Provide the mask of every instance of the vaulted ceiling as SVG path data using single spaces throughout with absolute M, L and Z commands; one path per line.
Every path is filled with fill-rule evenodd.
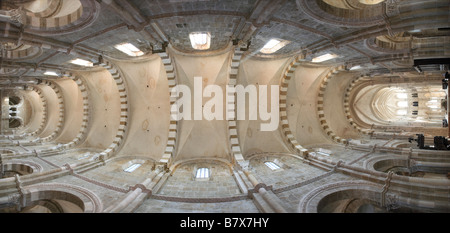
M 401 205 L 417 206 L 422 210 L 445 211 L 449 209 L 448 152 L 417 149 L 410 139 L 419 133 L 425 135 L 431 145 L 434 136 L 447 137 L 450 131 L 442 122 L 448 120 L 448 90 L 442 87 L 442 75 L 449 69 L 450 45 L 450 0 L 1 0 L 0 5 L 0 93 L 2 118 L 0 122 L 0 168 L 8 166 L 25 170 L 21 178 L 11 169 L 1 183 L 0 205 L 16 200 L 31 200 L 56 195 L 53 189 L 77 190 L 92 198 L 87 198 L 84 212 L 134 212 L 153 211 L 163 201 L 178 208 L 180 201 L 229 205 L 238 213 L 250 206 L 250 211 L 274 212 L 298 211 L 315 212 L 322 210 L 320 199 L 330 203 L 350 193 L 355 198 L 381 199 L 381 206 L 389 211 L 398 201 L 391 194 L 398 194 Z M 234 93 L 215 92 L 204 97 L 206 86 L 225 90 L 240 85 L 255 88 L 259 105 Z M 193 180 L 193 172 L 208 168 L 213 172 L 212 189 L 203 193 L 207 184 Z M 404 177 L 406 173 L 424 167 L 426 172 L 438 172 L 442 180 L 426 177 Z M 214 110 L 233 119 L 205 119 L 205 110 Z M 263 164 L 272 160 L 286 171 L 271 173 Z M 243 103 L 248 119 L 237 119 L 236 110 Z M 199 113 L 200 119 L 174 119 L 181 111 L 194 118 Z M 183 99 L 193 100 L 193 112 L 188 111 L 191 105 L 177 105 Z M 184 93 L 180 96 L 178 85 L 192 91 L 194 97 Z M 142 165 L 141 169 L 131 174 L 127 169 Z M 276 129 L 263 130 L 269 120 Z M 268 121 L 261 116 L 262 109 L 270 114 Z M 217 210 L 216 204 L 205 208 Z
M 225 48 L 231 43 L 248 45 L 246 55 L 266 59 L 299 56 L 306 61 L 323 54 L 333 53 L 339 56 L 325 63 L 332 64 L 343 64 L 349 67 L 362 65 L 365 72 L 380 73 L 387 73 L 399 71 L 413 71 L 413 59 L 444 58 L 450 55 L 449 0 L 435 0 L 431 1 L 417 0 L 410 1 L 400 0 L 374 1 L 340 0 L 248 0 L 242 1 L 196 0 L 147 1 L 135 0 L 79 0 L 75 1 L 59 0 L 8 0 L 2 2 L 0 33 L 3 51 L 1 76 L 13 77 L 42 76 L 43 70 L 83 69 L 68 62 L 76 58 L 84 58 L 96 63 L 100 56 L 121 59 L 132 59 L 114 48 L 115 45 L 126 42 L 133 43 L 142 51 L 147 54 L 163 49 L 169 44 L 177 50 L 193 53 L 201 53 L 217 51 Z M 205 51 L 198 51 L 193 48 L 189 40 L 189 32 L 206 31 L 211 34 L 211 47 Z M 271 38 L 287 40 L 288 44 L 273 54 L 264 54 L 259 51 Z

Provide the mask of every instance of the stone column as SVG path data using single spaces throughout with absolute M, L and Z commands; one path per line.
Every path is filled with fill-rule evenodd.
M 270 187 L 263 183 L 259 182 L 256 178 L 250 171 L 244 169 L 244 173 L 253 186 L 253 190 L 249 190 L 249 194 L 253 198 L 256 203 L 257 201 L 257 205 L 261 207 L 263 212 L 268 212 L 285 213 L 287 212 L 281 204 L 280 205 L 281 202 L 277 196 L 272 192 L 271 187 Z M 270 209 L 266 208 L 269 207 Z
M 132 191 L 128 192 L 124 198 L 116 204 L 111 206 L 107 208 L 104 212 L 112 213 L 116 213 L 123 212 L 121 213 L 133 212 L 139 205 L 143 203 L 146 198 L 152 194 L 152 188 L 156 186 L 156 184 L 160 181 L 161 177 L 165 174 L 165 170 L 162 166 L 158 166 L 150 175 L 148 178 L 141 183 L 135 185 L 132 189 Z
M 9 99 L 5 92 L 3 91 L 2 91 L 0 96 L 1 106 L 1 122 L 0 126 L 1 134 L 6 134 L 9 130 Z

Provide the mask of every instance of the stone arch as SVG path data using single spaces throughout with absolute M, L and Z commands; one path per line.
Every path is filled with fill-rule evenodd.
M 43 138 L 42 139 L 43 142 L 47 142 L 52 140 L 57 137 L 60 133 L 62 129 L 64 122 L 65 113 L 64 106 L 64 99 L 62 95 L 62 90 L 55 82 L 46 80 L 42 82 L 46 85 L 47 85 L 52 88 L 56 95 L 58 101 L 59 115 L 57 126 L 53 132 L 48 136 Z
M 345 92 L 344 101 L 345 114 L 350 124 L 361 133 L 372 135 L 375 133 L 380 133 L 387 134 L 384 130 L 390 128 L 398 131 L 403 130 L 410 130 L 411 127 L 421 128 L 421 131 L 430 134 L 438 134 L 442 124 L 440 116 L 443 114 L 442 107 L 433 106 L 441 111 L 434 112 L 429 105 L 430 100 L 435 99 L 436 103 L 430 103 L 436 105 L 439 100 L 443 100 L 443 96 L 440 96 L 442 90 L 439 83 L 442 77 L 432 76 L 424 82 L 424 80 L 414 76 L 410 78 L 386 75 L 373 77 L 361 76 L 355 79 L 350 83 Z M 369 104 L 359 101 L 363 96 L 367 99 Z M 369 117 L 364 111 L 370 111 L 372 115 Z M 403 100 L 398 97 L 399 94 L 405 95 Z M 407 106 L 397 105 L 401 102 Z M 409 85 L 407 82 L 414 83 Z M 419 93 L 419 98 L 416 93 Z M 411 126 L 409 129 L 407 125 Z M 403 111 L 402 113 L 397 110 Z
M 172 163 L 175 155 L 177 139 L 178 121 L 170 120 L 168 139 L 164 154 L 160 160 L 160 161 L 168 164 Z M 169 87 L 169 92 L 173 91 L 177 84 L 175 65 L 173 64 L 173 60 L 170 54 L 166 51 L 162 53 L 158 53 L 164 66 L 167 76 Z M 176 107 L 176 98 L 170 97 L 170 103 L 171 109 Z
M 77 186 L 57 183 L 48 183 L 46 184 L 36 184 L 24 187 L 22 192 L 23 197 L 20 204 L 24 207 L 33 204 L 37 201 L 44 200 L 62 200 L 70 202 L 74 204 L 80 208 L 84 213 L 98 213 L 103 211 L 103 205 L 99 197 L 94 193 L 82 187 Z
M 376 184 L 362 181 L 348 181 L 344 182 L 339 182 L 318 187 L 312 190 L 303 197 L 299 204 L 298 208 L 298 212 L 305 213 L 316 213 L 326 211 L 330 208 L 326 205 L 337 200 L 347 199 L 354 200 L 355 198 L 364 199 L 364 203 L 368 203 L 375 204 L 380 207 L 381 200 L 380 202 L 381 192 L 384 186 Z
M 340 191 L 330 194 L 321 199 L 319 203 L 317 208 L 319 213 L 333 212 L 334 213 L 348 213 L 367 212 L 361 209 L 370 209 L 375 213 L 377 208 L 379 212 L 384 212 L 383 208 L 380 208 L 377 201 L 375 201 L 376 197 L 376 192 L 366 191 L 367 190 L 362 191 L 355 189 L 349 189 L 351 190 Z M 369 206 L 372 208 L 366 208 L 363 206 Z
M 410 157 L 388 156 L 375 157 L 368 160 L 363 163 L 366 169 L 374 170 L 387 173 L 392 172 L 397 175 L 401 176 L 416 177 L 439 176 L 443 178 L 450 172 L 450 165 L 444 157 L 438 153 L 433 156 L 433 151 L 422 158 L 413 157 L 415 158 L 411 159 Z M 428 159 L 432 156 L 433 160 Z M 410 151 L 412 156 L 413 151 Z
M 4 45 L 6 48 L 6 53 L 4 59 L 7 60 L 21 61 L 35 58 L 39 56 L 43 53 L 43 49 L 42 48 L 23 44 L 5 43 Z
M 42 171 L 43 167 L 40 165 L 36 163 L 30 161 L 20 160 L 8 160 L 8 161 L 1 163 L 0 166 L 2 166 L 0 170 L 0 177 L 11 177 L 15 175 L 15 174 L 22 175 L 26 175 L 34 173 L 38 173 Z
M 337 66 L 339 67 L 332 68 L 324 77 L 321 82 L 320 87 L 318 92 L 317 105 L 317 114 L 324 133 L 334 141 L 338 143 L 345 144 L 347 144 L 347 140 L 340 137 L 331 129 L 330 128 L 327 122 L 326 117 L 324 111 L 324 99 L 325 91 L 329 82 L 329 80 L 333 77 L 338 73 L 346 69 L 345 68 L 344 66 Z
M 233 165 L 228 161 L 224 159 L 216 158 L 212 158 L 210 159 L 188 159 L 176 161 L 175 164 L 174 162 L 170 168 L 170 169 L 172 173 L 178 168 L 181 166 L 198 163 L 198 162 L 207 163 L 212 163 L 223 164 L 223 166 L 227 166 L 230 170 L 230 172 L 233 168 Z
M 83 0 L 71 1 L 73 0 L 52 0 L 45 10 L 35 12 L 25 8 L 25 18 L 24 16 L 25 31 L 32 33 L 44 35 L 58 35 L 70 33 L 83 29 L 92 24 L 98 16 L 100 11 L 100 5 L 97 1 Z
M 228 121 L 229 141 L 230 141 L 231 151 L 233 155 L 231 160 L 238 164 L 244 162 L 244 158 L 242 152 L 239 141 L 237 126 L 236 116 L 236 112 L 234 112 L 233 118 Z M 232 55 L 232 59 L 228 84 L 230 86 L 235 87 L 237 83 L 237 77 L 240 63 L 244 53 L 243 49 L 241 45 L 236 45 L 234 51 Z M 233 109 L 237 109 L 236 105 L 237 105 L 236 101 L 233 95 Z
M 385 35 L 379 36 L 365 40 L 365 43 L 366 47 L 374 51 L 378 52 L 395 54 L 400 53 L 408 53 L 411 49 L 411 44 L 410 44 L 412 39 L 410 37 L 406 37 L 405 38 L 404 33 L 399 33 L 393 36 L 387 35 Z
M 350 101 L 351 103 L 351 94 L 353 90 L 357 85 L 357 84 L 362 78 L 361 76 L 352 80 L 347 88 L 345 93 L 344 96 L 344 109 L 347 119 L 349 122 L 351 126 L 359 132 L 365 134 L 370 134 L 374 131 L 373 130 L 369 130 L 361 127 L 359 124 L 354 121 L 354 117 L 352 114 L 350 106 L 351 106 Z
M 22 122 L 21 118 L 10 118 L 9 123 L 9 128 L 13 129 L 18 128 L 23 125 L 23 120 Z
M 105 160 L 112 157 L 113 155 L 117 153 L 126 137 L 128 121 L 129 109 L 129 105 L 127 91 L 126 82 L 122 76 L 121 72 L 115 65 L 108 61 L 105 61 L 99 65 L 105 68 L 111 75 L 118 88 L 120 101 L 120 108 L 121 110 L 119 126 L 114 140 L 112 144 L 106 149 L 102 152 L 95 156 L 96 158 L 104 161 Z
M 352 7 L 347 4 L 336 5 L 333 1 L 311 0 L 297 0 L 297 5 L 299 5 L 304 12 L 313 18 L 325 23 L 338 26 L 349 27 L 363 27 L 379 25 L 385 25 L 384 14 L 385 9 L 384 4 L 368 5 L 353 1 Z
M 14 106 L 19 105 L 21 104 L 23 100 L 20 96 L 14 95 L 9 97 L 9 103 L 11 107 L 11 105 Z
M 196 199 L 211 199 L 212 201 L 216 198 L 232 198 L 242 195 L 242 191 L 240 188 L 235 176 L 232 164 L 228 161 L 224 159 L 189 159 L 177 161 L 170 167 L 170 171 L 171 176 L 167 179 L 162 187 L 156 193 L 157 196 L 166 196 L 179 198 Z M 211 175 L 206 179 L 197 180 L 195 176 L 197 169 L 208 168 Z M 185 184 L 186 189 L 179 186 L 180 182 Z
M 83 100 L 83 110 L 82 123 L 79 132 L 75 138 L 71 141 L 61 146 L 67 149 L 75 146 L 81 143 L 86 135 L 89 122 L 89 102 L 88 95 L 89 97 L 88 91 L 83 80 L 81 76 L 73 74 L 74 73 L 69 72 L 65 72 L 64 71 L 63 76 L 67 77 L 73 80 L 77 85 L 79 90 L 80 90 Z
M 38 88 L 33 86 L 28 86 L 26 90 L 32 91 L 36 92 L 39 96 L 40 100 L 42 103 L 43 110 L 43 114 L 41 122 L 39 128 L 36 130 L 27 134 L 30 136 L 36 136 L 40 134 L 44 129 L 47 121 L 47 100 L 44 95 L 41 89 Z
M 295 152 L 304 157 L 308 157 L 308 150 L 301 146 L 296 139 L 291 130 L 289 124 L 287 114 L 287 96 L 290 80 L 294 75 L 295 71 L 300 64 L 300 57 L 296 57 L 288 66 L 281 79 L 280 92 L 280 101 L 279 105 L 280 111 L 280 119 L 282 130 L 286 140 Z
M 17 152 L 18 151 L 12 148 L 8 148 L 2 147 L 4 148 L 0 149 L 0 154 L 3 155 L 15 155 Z

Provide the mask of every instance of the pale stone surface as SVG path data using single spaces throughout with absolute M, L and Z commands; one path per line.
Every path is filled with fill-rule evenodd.
M 0 73 L 1 121 L 0 128 L 0 212 L 91 212 L 180 213 L 389 212 L 450 212 L 449 151 L 421 150 L 408 138 L 424 132 L 427 145 L 433 144 L 433 136 L 449 136 L 448 127 L 442 127 L 441 120 L 449 115 L 444 102 L 432 111 L 427 105 L 430 99 L 448 100 L 448 92 L 441 89 L 442 76 L 448 67 L 435 65 L 423 66 L 420 74 L 413 67 L 413 59 L 449 57 L 448 32 L 437 28 L 448 28 L 448 1 L 386 1 L 378 5 L 373 1 L 259 1 L 253 0 L 181 1 L 137 1 L 79 1 L 63 0 L 37 6 L 37 1 L 25 4 L 26 13 L 16 0 L 0 8 L 0 24 L 8 25 L 0 33 L 2 51 L 9 55 L 2 59 Z M 279 106 L 269 110 L 279 113 L 276 131 L 261 131 L 262 119 L 226 120 L 174 120 L 170 118 L 176 98 L 169 95 L 172 87 L 182 84 L 193 90 L 195 77 L 201 77 L 201 88 L 214 84 L 224 90 L 229 85 L 278 85 Z M 412 116 L 402 121 L 397 121 L 389 90 L 398 87 L 405 89 L 409 97 L 407 111 L 419 110 L 421 119 Z M 9 128 L 9 104 L 4 98 L 15 94 L 24 99 L 21 128 Z M 211 48 L 201 52 L 191 47 L 190 32 L 210 32 Z M 273 37 L 287 41 L 287 45 L 270 55 L 259 52 Z M 130 57 L 116 49 L 116 44 L 131 43 L 146 55 Z M 258 115 L 248 103 L 233 96 L 228 100 L 234 108 L 243 103 L 250 116 Z M 212 176 L 206 180 L 195 179 L 198 168 L 209 168 Z M 95 67 L 83 67 L 69 63 L 77 57 L 93 62 Z M 310 62 L 314 58 L 328 53 L 337 54 L 334 59 L 318 63 Z M 273 171 L 265 165 L 266 161 L 275 162 L 281 169 Z M 132 164 L 142 165 L 131 173 L 123 171 Z M 209 97 L 201 100 L 201 110 L 208 104 Z M 60 88 L 51 88 L 45 81 L 53 81 Z M 56 72 L 60 77 L 44 75 L 46 71 Z M 63 111 L 59 111 L 59 96 L 63 99 Z M 410 106 L 416 100 L 420 106 Z

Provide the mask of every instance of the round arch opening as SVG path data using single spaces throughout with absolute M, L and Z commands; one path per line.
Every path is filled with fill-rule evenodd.
M 4 178 L 13 177 L 16 175 L 22 176 L 25 175 L 32 174 L 35 170 L 36 169 L 26 164 L 10 163 L 6 163 L 1 165 L 0 179 Z
M 10 96 L 9 99 L 9 105 L 16 105 L 20 104 L 20 103 L 22 100 L 20 97 L 16 96 Z
M 385 213 L 387 212 L 386 208 L 380 206 L 376 201 L 375 193 L 370 192 L 362 190 L 352 189 L 345 190 L 339 191 L 329 194 L 320 200 L 317 206 L 317 212 L 320 213 Z
M 432 178 L 441 179 L 449 179 L 450 167 L 445 165 L 444 163 L 432 163 L 424 161 L 413 161 L 408 165 L 408 160 L 394 159 L 386 159 L 378 161 L 373 164 L 373 168 L 378 171 L 387 173 L 392 172 L 397 175 L 403 176 L 414 177 Z

